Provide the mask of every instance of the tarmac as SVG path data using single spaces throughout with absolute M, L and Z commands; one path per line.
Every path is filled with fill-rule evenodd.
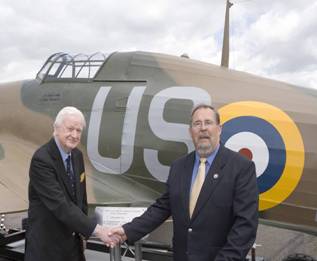
M 266 261 L 280 261 L 287 256 L 296 253 L 300 253 L 312 256 L 317 260 L 317 236 L 304 233 L 260 224 L 258 230 L 256 242 L 257 246 L 256 251 L 256 256 L 261 257 Z M 16 214 L 12 214 L 6 215 L 3 224 L 6 228 L 12 228 L 21 229 L 21 221 L 22 217 L 26 217 L 26 213 L 20 213 Z M 90 250 L 86 250 L 85 254 L 87 261 L 93 261 L 110 260 L 109 254 Z M 135 259 L 124 257 L 121 261 L 129 261 Z M 21 251 L 25 248 L 22 246 Z

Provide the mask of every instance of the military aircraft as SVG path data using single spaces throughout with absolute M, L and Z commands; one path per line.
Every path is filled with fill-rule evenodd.
M 226 146 L 242 153 L 252 159 L 256 165 L 260 198 L 260 209 L 261 217 L 308 228 L 316 232 L 317 227 L 316 216 L 317 204 L 316 179 L 317 141 L 313 138 L 317 130 L 317 91 L 294 86 L 186 58 L 143 52 L 117 52 L 101 59 L 99 54 L 85 60 L 62 53 L 55 54 L 48 58 L 35 80 L 31 80 L 0 85 L 0 119 L 1 129 L 0 136 L 1 206 L 0 213 L 7 213 L 27 209 L 27 199 L 28 167 L 33 152 L 52 135 L 53 120 L 59 109 L 66 105 L 74 105 L 84 112 L 88 125 L 83 135 L 82 148 L 86 153 L 87 178 L 90 204 L 127 204 L 135 202 L 150 202 L 159 195 L 163 188 L 163 183 L 167 178 L 170 162 L 193 149 L 188 132 L 188 125 L 192 106 L 201 103 L 210 103 L 219 109 L 223 126 L 222 141 Z
M 317 130 L 317 91 L 268 79 L 187 58 L 155 53 L 137 51 L 133 52 L 117 52 L 106 55 L 98 53 L 90 56 L 80 55 L 74 56 L 64 53 L 56 53 L 49 57 L 34 80 L 0 84 L 0 213 L 10 213 L 26 210 L 28 205 L 27 198 L 28 170 L 31 157 L 34 151 L 51 137 L 54 117 L 62 107 L 70 105 L 79 108 L 84 114 L 87 121 L 87 127 L 83 134 L 81 149 L 85 154 L 88 196 L 90 205 L 148 205 L 163 191 L 171 162 L 194 148 L 188 133 L 190 113 L 194 105 L 208 103 L 219 109 L 223 128 L 221 140 L 224 145 L 245 155 L 255 162 L 260 196 L 259 210 L 261 219 L 289 228 L 317 234 L 317 141 L 315 137 Z

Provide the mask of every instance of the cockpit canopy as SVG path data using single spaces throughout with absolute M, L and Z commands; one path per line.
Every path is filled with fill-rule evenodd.
M 37 75 L 37 79 L 41 81 L 49 81 L 61 79 L 75 79 L 88 80 L 94 78 L 94 77 L 107 58 L 109 56 L 102 53 L 98 52 L 91 55 L 79 54 L 72 56 L 66 53 L 59 52 L 61 53 L 56 53 L 50 56 L 40 70 Z

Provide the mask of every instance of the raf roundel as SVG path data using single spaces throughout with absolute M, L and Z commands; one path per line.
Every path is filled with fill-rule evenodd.
M 260 196 L 259 210 L 263 210 L 271 208 L 279 204 L 287 198 L 295 189 L 301 177 L 304 165 L 304 147 L 301 135 L 294 121 L 284 112 L 278 108 L 266 103 L 248 101 L 229 104 L 219 109 L 223 128 L 222 129 L 221 141 L 227 147 L 242 154 L 248 158 L 254 161 L 256 168 L 257 180 Z

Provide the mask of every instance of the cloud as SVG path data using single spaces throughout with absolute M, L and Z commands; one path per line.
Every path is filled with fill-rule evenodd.
M 40 1 L 30 0 L 20 1 L 2 0 L 0 6 L 0 68 L 0 82 L 34 77 L 45 61 L 50 55 L 57 52 L 80 53 L 92 54 L 98 51 L 104 52 L 140 50 L 166 53 L 176 55 L 187 53 L 191 58 L 219 64 L 222 41 L 225 6 L 223 0 L 205 1 L 177 0 L 173 1 L 163 0 L 154 1 L 136 0 L 125 1 L 95 0 L 86 1 L 64 0 L 52 0 Z M 230 66 L 235 69 L 248 71 L 272 78 L 287 80 L 294 79 L 297 74 L 301 85 L 316 86 L 316 64 L 317 51 L 315 46 L 317 22 L 314 16 L 316 12 L 317 1 L 298 0 L 280 1 L 235 0 L 231 12 Z
M 300 5 L 297 1 L 290 1 L 285 5 L 281 5 L 281 1 L 275 1 L 275 3 L 266 10 L 258 11 L 257 16 L 249 17 L 247 16 L 233 24 L 237 29 L 233 30 L 232 43 L 232 57 L 233 67 L 237 69 L 259 74 L 266 77 L 277 79 L 293 83 L 316 88 L 317 84 L 316 77 L 317 63 L 316 48 L 314 46 L 317 23 L 315 16 L 317 9 L 317 3 L 305 1 Z M 244 13 L 247 11 L 243 10 L 240 12 Z

